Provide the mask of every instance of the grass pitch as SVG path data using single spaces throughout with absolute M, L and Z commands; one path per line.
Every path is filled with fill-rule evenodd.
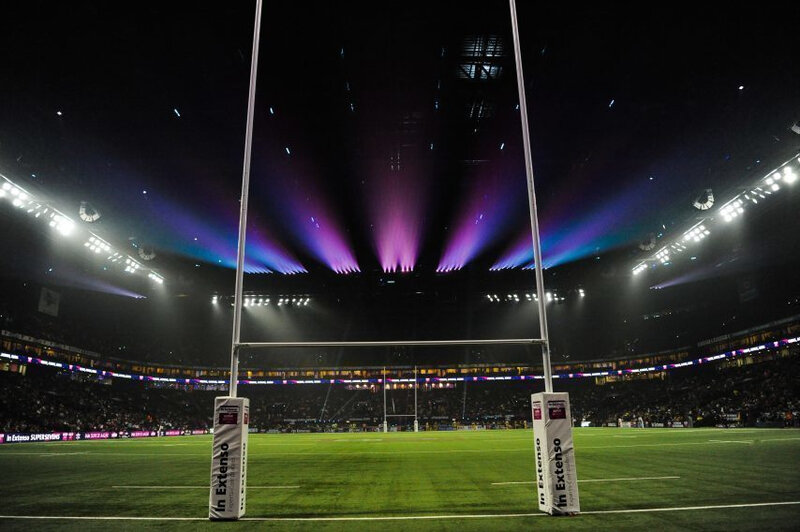
M 250 435 L 247 516 L 260 520 L 234 523 L 205 522 L 207 514 L 211 438 L 206 436 L 129 440 L 3 445 L 0 449 L 0 466 L 3 472 L 0 529 L 173 529 L 372 530 L 505 530 L 540 528 L 552 530 L 640 529 L 797 529 L 800 518 L 800 430 L 735 429 L 639 429 L 587 428 L 574 430 L 582 516 L 556 518 L 538 515 L 533 477 L 534 461 L 531 431 L 432 432 L 408 433 Z M 121 521 L 12 518 L 8 516 L 146 517 L 154 519 Z M 309 517 L 340 520 L 305 521 Z

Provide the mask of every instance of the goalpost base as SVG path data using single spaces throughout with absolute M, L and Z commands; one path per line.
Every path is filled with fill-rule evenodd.
M 245 514 L 246 498 L 246 475 L 249 411 L 249 399 L 237 397 L 216 397 L 214 407 L 214 427 L 212 453 L 210 498 L 209 499 L 209 520 L 237 520 Z
M 572 420 L 568 394 L 563 392 L 555 393 L 540 392 L 532 395 L 531 400 L 536 466 L 536 480 L 539 510 L 552 515 L 571 515 L 580 513 L 580 509 L 573 441 L 572 436 Z

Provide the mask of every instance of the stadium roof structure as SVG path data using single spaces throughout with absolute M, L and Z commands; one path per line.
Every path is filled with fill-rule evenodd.
M 534 294 L 519 116 L 507 2 L 409 2 L 393 8 L 365 3 L 317 5 L 312 9 L 285 3 L 265 6 L 256 109 L 245 290 L 255 294 L 301 294 L 312 300 L 369 300 L 396 293 L 452 301 L 449 294 Z M 624 5 L 532 4 L 518 6 L 548 288 L 563 292 L 596 294 L 669 287 L 715 276 L 750 260 L 751 267 L 782 264 L 791 259 L 799 218 L 784 215 L 800 187 L 785 181 L 777 210 L 783 241 L 761 238 L 776 219 L 756 221 L 749 232 L 736 220 L 684 263 L 647 276 L 631 275 L 639 263 L 667 263 L 657 253 L 700 224 L 698 216 L 724 216 L 717 211 L 799 152 L 800 135 L 790 127 L 800 118 L 794 50 L 775 43 L 795 33 L 787 6 L 694 6 L 691 17 L 669 5 L 634 14 Z M 33 3 L 14 6 L 13 23 L 0 37 L 0 55 L 8 75 L 0 87 L 0 172 L 19 186 L 40 192 L 80 227 L 162 280 L 115 277 L 106 263 L 67 249 L 70 242 L 40 232 L 0 197 L 4 249 L 0 267 L 6 276 L 135 296 L 228 296 L 232 289 L 253 7 L 247 3 L 201 7 L 179 1 L 122 11 L 115 4 L 55 5 Z

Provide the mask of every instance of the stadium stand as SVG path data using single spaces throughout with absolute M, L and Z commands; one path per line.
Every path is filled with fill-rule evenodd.
M 559 381 L 559 387 L 571 393 L 575 423 L 587 422 L 594 426 L 616 424 L 618 419 L 633 423 L 641 416 L 646 426 L 669 426 L 675 422 L 694 426 L 798 426 L 800 400 L 800 348 L 794 346 L 751 359 L 742 359 L 646 374 L 642 377 L 598 383 L 594 378 Z M 0 428 L 4 432 L 40 432 L 55 431 L 209 429 L 211 407 L 216 391 L 193 387 L 128 381 L 66 372 L 51 367 L 3 363 L 0 375 Z M 351 385 L 292 385 L 250 386 L 243 389 L 252 402 L 252 426 L 260 431 L 333 431 L 376 430 L 383 415 L 383 396 L 379 385 L 357 389 Z M 456 383 L 453 387 L 421 387 L 418 395 L 420 426 L 430 430 L 464 427 L 505 428 L 525 426 L 529 419 L 529 396 L 542 385 L 534 381 Z M 389 390 L 389 412 L 406 413 L 413 411 L 413 391 L 409 388 Z M 409 430 L 403 423 L 396 429 Z

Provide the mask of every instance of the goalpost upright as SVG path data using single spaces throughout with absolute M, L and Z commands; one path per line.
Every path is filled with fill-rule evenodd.
M 540 237 L 535 192 L 527 111 L 515 0 L 509 0 L 519 98 L 535 272 L 540 333 L 539 338 L 474 340 L 341 341 L 337 342 L 241 342 L 242 297 L 254 113 L 261 18 L 263 0 L 256 2 L 248 100 L 238 235 L 229 395 L 215 399 L 209 519 L 238 519 L 245 514 L 246 488 L 247 441 L 249 418 L 249 400 L 237 397 L 239 353 L 244 348 L 428 346 L 489 345 L 541 345 L 545 393 L 532 395 L 532 411 L 540 509 L 551 514 L 577 513 L 579 509 L 568 397 L 566 393 L 553 393 Z M 386 371 L 384 367 L 383 379 L 384 411 L 383 431 L 388 431 L 386 404 Z M 414 393 L 414 429 L 418 429 L 417 406 L 417 372 L 415 366 Z
M 246 513 L 246 475 L 249 420 L 249 399 L 237 397 L 239 354 L 241 329 L 243 281 L 253 129 L 261 20 L 263 0 L 256 0 L 252 53 L 249 86 L 239 219 L 235 287 L 229 390 L 228 396 L 216 397 L 214 406 L 211 481 L 209 500 L 209 519 L 218 520 L 238 519 Z
M 387 394 L 386 373 L 386 369 L 384 366 L 383 371 L 382 381 L 383 387 L 383 416 L 382 430 L 385 434 L 388 432 L 387 411 Z
M 545 392 L 531 395 L 531 404 L 539 510 L 554 515 L 577 514 L 580 510 L 572 432 L 572 421 L 568 393 L 553 393 L 548 327 L 546 316 L 546 302 L 544 286 L 542 256 L 534 182 L 530 135 L 517 14 L 515 0 L 509 0 L 517 82 L 520 110 L 532 239 L 534 258 L 540 333 L 542 340 L 542 352 Z
M 417 368 L 415 364 L 414 371 L 414 385 L 413 383 L 414 389 L 414 417 L 413 428 L 414 432 L 419 432 L 418 413 L 418 409 L 417 394 L 419 385 L 417 375 Z

